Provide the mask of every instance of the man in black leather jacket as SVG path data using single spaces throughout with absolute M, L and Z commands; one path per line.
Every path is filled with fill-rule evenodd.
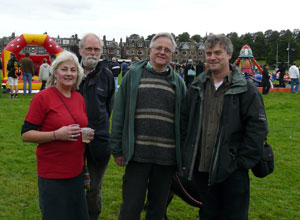
M 86 145 L 86 151 L 87 163 L 91 179 L 90 189 L 88 189 L 86 193 L 89 215 L 89 220 L 94 220 L 98 219 L 101 211 L 101 205 L 102 201 L 101 188 L 103 177 L 109 161 L 111 153 L 110 140 L 110 135 L 109 131 L 110 125 L 109 119 L 113 108 L 115 85 L 114 84 L 114 76 L 108 68 L 106 62 L 99 62 L 100 54 L 101 56 L 102 45 L 101 41 L 97 35 L 90 33 L 84 36 L 81 41 L 79 46 L 80 54 L 82 57 L 82 64 L 85 75 L 80 86 L 79 92 L 83 95 L 86 105 L 87 114 L 89 123 L 89 127 L 93 128 L 95 131 L 94 139 L 91 143 Z
M 184 177 L 197 182 L 199 187 L 197 189 L 203 204 L 199 213 L 201 220 L 223 220 L 227 219 L 236 220 L 247 220 L 249 203 L 249 179 L 248 170 L 255 166 L 262 156 L 263 146 L 268 129 L 263 101 L 261 95 L 253 84 L 245 80 L 239 68 L 228 64 L 234 50 L 230 39 L 223 35 L 210 35 L 205 43 L 206 51 L 206 59 L 209 69 L 199 75 L 191 85 L 183 102 L 181 113 L 181 139 Z

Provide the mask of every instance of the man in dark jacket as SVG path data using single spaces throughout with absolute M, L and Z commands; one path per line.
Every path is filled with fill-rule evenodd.
M 233 49 L 230 39 L 223 35 L 214 35 L 210 34 L 205 44 L 206 52 L 206 59 L 209 69 L 199 75 L 191 85 L 183 102 L 181 116 L 181 139 L 184 176 L 199 183 L 198 192 L 203 203 L 199 213 L 201 220 L 225 219 L 238 220 L 247 220 L 249 203 L 249 179 L 248 170 L 255 166 L 262 156 L 263 146 L 267 131 L 267 124 L 264 106 L 262 98 L 256 87 L 251 83 L 246 81 L 238 68 L 229 64 Z
M 14 53 L 11 53 L 10 56 L 10 58 L 7 64 L 8 76 L 8 83 L 10 87 L 10 90 L 11 94 L 10 98 L 17 98 L 18 94 L 18 78 L 16 74 L 16 69 L 20 67 L 20 65 Z M 14 93 L 15 90 L 15 95 Z
M 90 189 L 86 190 L 86 195 L 88 206 L 89 216 L 89 220 L 98 220 L 101 210 L 102 197 L 101 192 L 101 188 L 103 177 L 109 161 L 111 153 L 111 149 L 109 141 L 110 137 L 109 129 L 110 125 L 109 119 L 111 114 L 114 98 L 114 92 L 115 88 L 113 75 L 106 65 L 99 61 L 101 53 L 102 45 L 101 41 L 97 35 L 91 33 L 84 36 L 80 42 L 79 47 L 80 54 L 82 58 L 82 65 L 84 70 L 85 76 L 82 81 L 79 91 L 83 95 L 86 105 L 87 114 L 89 123 L 89 126 L 95 130 L 94 140 L 86 146 L 86 151 L 87 163 L 91 179 Z
M 33 62 L 29 57 L 30 55 L 27 51 L 25 54 L 25 58 L 22 58 L 20 61 L 21 67 L 23 74 L 23 95 L 26 95 L 27 89 L 27 80 L 28 82 L 28 94 L 31 95 L 32 91 L 32 76 L 33 76 L 35 71 L 34 70 L 34 66 Z
M 121 69 L 120 65 L 117 61 L 115 57 L 114 58 L 113 56 L 112 61 L 110 64 L 110 69 L 114 76 L 115 84 L 115 92 L 119 91 L 118 90 L 118 77 L 121 71 Z

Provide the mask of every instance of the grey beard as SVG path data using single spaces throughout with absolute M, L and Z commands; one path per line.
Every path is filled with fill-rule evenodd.
M 88 68 L 91 69 L 95 68 L 98 63 L 98 60 L 88 59 L 83 59 L 83 65 Z

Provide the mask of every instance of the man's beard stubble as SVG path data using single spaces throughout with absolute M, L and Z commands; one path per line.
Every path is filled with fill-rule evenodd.
M 87 68 L 91 69 L 95 68 L 99 61 L 99 57 L 95 56 L 93 56 L 89 55 L 91 56 L 83 57 L 83 66 L 87 67 Z

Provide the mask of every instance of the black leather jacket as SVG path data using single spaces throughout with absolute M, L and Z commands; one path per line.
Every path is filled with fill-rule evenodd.
M 250 169 L 259 161 L 262 155 L 264 141 L 268 131 L 268 127 L 265 112 L 263 100 L 257 88 L 251 83 L 244 79 L 242 74 L 236 66 L 230 66 L 234 72 L 231 86 L 225 93 L 222 113 L 215 143 L 209 175 L 209 185 L 213 185 L 224 181 L 237 169 Z M 181 144 L 183 164 L 183 169 L 184 177 L 191 180 L 194 168 L 196 170 L 195 163 L 198 151 L 198 145 L 201 135 L 202 113 L 205 86 L 207 74 L 209 69 L 198 76 L 189 89 L 182 105 L 180 125 L 181 127 Z

